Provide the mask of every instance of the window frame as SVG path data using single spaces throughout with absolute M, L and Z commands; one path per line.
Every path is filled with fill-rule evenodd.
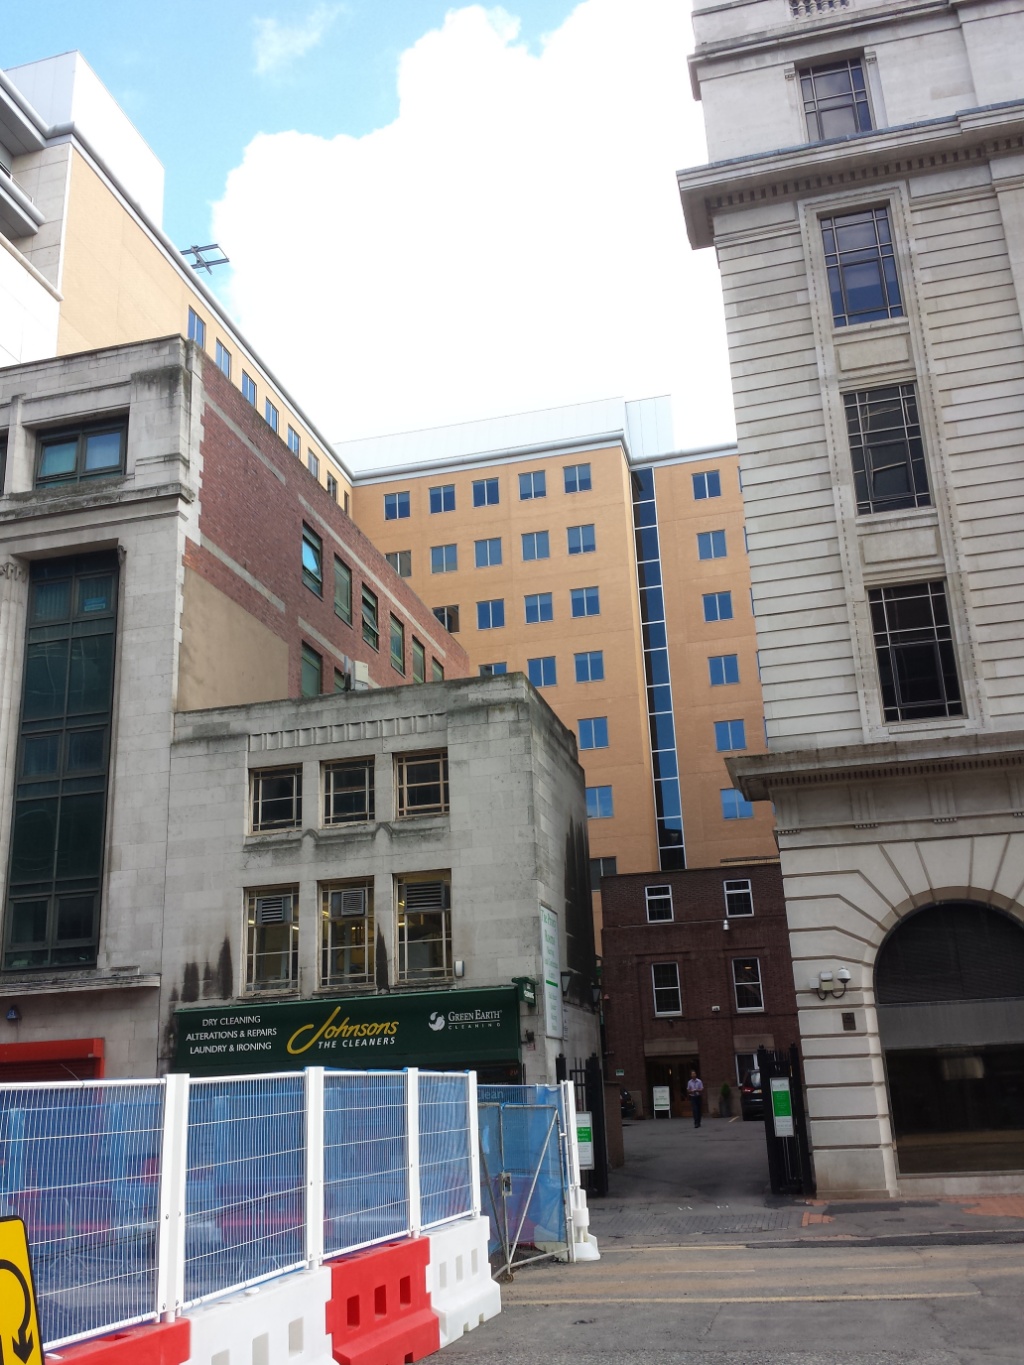
M 411 518 L 411 496 L 409 490 L 399 490 L 384 494 L 384 521 L 407 519 Z
M 190 306 L 188 310 L 187 331 L 187 339 L 196 343 L 200 348 L 205 350 L 206 328 L 206 321 Z
M 742 718 L 713 722 L 715 734 L 716 752 L 723 753 L 745 751 L 747 747 L 745 729 L 745 722 Z M 735 726 L 739 726 L 739 736 L 742 742 L 734 744 Z M 721 741 L 723 732 L 729 741 L 724 745 Z M 729 727 L 726 731 L 722 732 L 719 727 Z
M 731 971 L 736 1013 L 765 1013 L 763 980 L 758 957 L 737 957 L 730 960 Z M 752 964 L 756 970 L 756 980 L 746 980 L 742 981 L 738 979 L 738 970 L 742 964 Z M 755 1005 L 740 1005 L 740 991 L 756 991 L 759 1003 Z
M 302 640 L 300 655 L 300 695 L 305 698 L 323 695 L 323 658 L 321 654 L 306 642 Z M 309 690 L 310 671 L 316 669 L 317 681 L 316 692 Z
M 617 855 L 589 857 L 589 868 L 590 886 L 592 894 L 600 894 L 600 881 L 603 876 L 617 876 Z M 606 871 L 604 865 L 611 864 L 610 869 Z
M 691 476 L 692 481 L 693 499 L 697 501 L 707 500 L 722 496 L 721 487 L 721 473 L 719 469 L 694 472 Z M 703 491 L 698 492 L 698 488 L 702 487 Z
M 594 523 L 586 523 L 567 527 L 567 553 L 571 556 L 596 552 L 596 528 Z
M 263 834 L 302 828 L 302 764 L 277 767 L 251 769 L 249 773 L 249 833 L 254 834 Z M 263 788 L 265 783 L 284 781 L 291 778 L 291 796 L 263 797 Z M 272 802 L 290 803 L 290 813 L 282 817 L 263 817 L 263 806 Z
M 375 760 L 372 755 L 367 757 L 328 760 L 320 764 L 321 825 L 325 828 L 334 828 L 345 825 L 373 823 L 375 819 Z M 354 813 L 345 811 L 339 813 L 336 806 L 346 792 L 354 792 L 362 790 L 363 799 L 362 808 Z M 346 773 L 362 775 L 362 787 L 358 788 L 354 782 L 346 787 L 340 787 L 335 778 Z
M 458 571 L 458 543 L 449 543 L 430 547 L 430 570 L 432 574 L 444 574 Z
M 583 651 L 574 654 L 574 664 L 575 682 L 580 683 L 587 683 L 605 681 L 605 676 L 603 654 L 603 650 Z M 584 659 L 587 676 L 581 677 L 581 667 Z M 594 660 L 597 660 L 598 674 L 594 674 Z
M 922 582 L 902 583 L 869 588 L 867 594 L 878 680 L 882 719 L 885 724 L 903 724 L 916 721 L 962 719 L 966 714 L 960 679 L 945 580 L 935 579 Z M 915 703 L 902 698 L 900 660 L 904 661 L 904 673 L 909 677 L 911 670 L 905 668 L 905 660 L 925 649 L 931 650 L 934 680 L 939 692 L 932 702 Z M 891 625 L 891 610 L 900 601 L 908 602 L 915 591 L 918 598 L 926 598 L 931 622 L 929 632 L 920 627 L 904 627 L 895 632 Z M 894 642 L 894 634 L 906 636 L 904 640 Z
M 396 818 L 403 819 L 448 814 L 450 810 L 450 788 L 448 755 L 447 748 L 437 750 L 395 753 L 394 759 Z M 420 778 L 416 781 L 410 781 L 410 769 L 437 764 L 437 778 Z M 418 789 L 431 789 L 436 787 L 438 791 L 438 800 L 426 802 L 410 800 L 410 793 Z
M 697 532 L 698 556 L 698 561 L 709 561 L 727 558 L 727 538 L 725 529 Z
M 753 803 L 746 800 L 738 789 L 734 788 L 720 789 L 721 812 L 723 820 L 753 819 L 754 815 L 754 808 Z
M 647 923 L 667 923 L 674 922 L 674 909 L 672 889 L 670 883 L 645 886 L 645 910 Z
M 407 874 L 395 877 L 395 920 L 397 980 L 403 982 L 451 980 L 454 975 L 454 962 L 452 944 L 451 872 Z M 409 915 L 425 916 L 437 915 L 439 930 L 436 940 L 423 938 L 422 942 L 439 942 L 441 951 L 441 967 L 409 970 L 410 944 L 414 942 L 409 935 Z M 415 886 L 440 887 L 440 904 L 436 907 L 423 906 L 413 910 L 408 906 L 409 888 Z
M 611 819 L 615 817 L 613 784 L 600 784 L 593 786 L 586 786 L 585 793 L 588 820 L 603 819 Z
M 887 203 L 840 213 L 823 213 L 819 220 L 833 327 L 840 328 L 905 317 L 890 207 Z M 876 267 L 879 304 L 875 307 L 854 309 L 851 304 L 848 271 L 870 263 Z M 855 231 L 859 219 L 865 227 L 869 218 L 875 239 L 872 247 L 840 247 L 839 232 Z
M 592 490 L 591 464 L 587 462 L 564 466 L 563 471 L 564 492 L 569 495 Z
M 508 673 L 507 661 L 496 661 L 492 663 L 486 663 L 478 665 L 478 676 L 485 677 L 503 676 Z
M 215 362 L 217 367 L 230 382 L 232 370 L 232 352 L 218 339 L 215 346 Z
M 361 612 L 362 638 L 375 652 L 379 652 L 379 638 L 380 634 L 379 619 L 379 600 L 377 594 L 372 591 L 367 584 L 363 583 L 361 587 Z
M 553 595 L 550 591 L 524 595 L 524 618 L 525 624 L 540 624 L 553 620 Z
M 241 374 L 241 382 L 240 386 L 243 399 L 256 409 L 258 400 L 257 383 L 243 367 Z
M 287 445 L 290 452 L 297 456 L 301 456 L 301 437 L 299 432 L 290 424 L 288 424 L 287 431 Z
M 460 609 L 458 604 L 437 606 L 431 609 L 434 616 L 450 634 L 458 633 L 460 628 Z
M 527 660 L 527 676 L 532 685 L 538 689 L 557 685 L 557 656 L 553 655 L 539 656 Z M 547 675 L 549 671 L 551 675 L 549 680 Z
M 411 636 L 411 657 L 412 679 L 413 683 L 426 683 L 426 646 L 417 637 Z
M 474 556 L 476 569 L 501 566 L 503 562 L 502 549 L 502 538 L 498 536 L 474 540 Z M 496 558 L 491 557 L 496 546 Z M 483 548 L 483 557 L 480 555 Z
M 284 992 L 297 989 L 299 984 L 299 962 L 298 949 L 299 927 L 299 889 L 297 883 L 286 886 L 247 888 L 244 893 L 247 926 L 245 963 L 246 967 L 245 993 Z M 289 897 L 289 904 L 284 918 L 276 922 L 257 924 L 258 901 L 276 897 Z M 258 959 L 277 957 L 288 961 L 287 975 L 263 976 L 257 977 L 255 966 Z M 286 944 L 279 948 L 257 947 L 261 930 L 280 928 L 285 930 Z
M 376 933 L 373 896 L 374 890 L 372 877 L 325 881 L 319 884 L 318 891 L 321 925 L 320 944 L 319 989 L 342 989 L 352 986 L 364 986 L 374 984 Z M 332 914 L 335 896 L 356 890 L 363 891 L 363 911 L 360 916 L 350 913 Z M 336 954 L 353 954 L 361 951 L 363 963 L 362 971 L 330 971 L 330 962 Z M 362 942 L 347 943 L 348 932 L 357 923 L 361 924 Z M 335 939 L 335 925 L 345 927 L 337 931 L 340 942 Z
M 410 578 L 412 573 L 411 566 L 411 549 L 387 552 L 384 557 L 398 576 L 404 579 Z
M 307 449 L 306 467 L 308 471 L 319 482 L 320 466 L 320 460 L 316 453 L 311 449 Z
M 335 554 L 334 559 L 334 611 L 336 616 L 348 625 L 352 625 L 352 601 L 353 581 L 351 568 Z
M 523 472 L 519 473 L 519 501 L 535 501 L 546 497 L 546 470 L 541 469 Z
M 304 585 L 317 596 L 322 598 L 324 586 L 323 563 L 323 539 L 305 523 L 302 523 L 302 580 Z
M 265 397 L 264 408 L 264 419 L 266 423 L 275 434 L 278 434 L 279 430 L 280 415 L 279 410 L 269 397 Z
M 505 611 L 503 598 L 478 600 L 476 604 L 477 608 L 477 627 L 478 631 L 498 629 L 505 627 Z
M 859 516 L 931 506 L 932 502 L 914 382 L 846 392 L 842 394 L 853 475 L 856 509 Z M 908 491 L 892 494 L 875 494 L 876 478 L 901 468 Z M 884 404 L 899 408 L 899 421 L 882 432 L 877 425 Z M 901 460 L 894 461 L 890 452 L 901 450 Z M 895 439 L 883 439 L 891 433 L 895 433 Z
M 105 420 L 37 430 L 33 488 L 64 487 L 123 477 L 127 471 L 127 450 L 128 418 L 125 414 Z M 86 467 L 90 438 L 109 435 L 118 435 L 118 463 L 91 470 Z M 42 474 L 44 453 L 49 446 L 70 445 L 73 440 L 75 444 L 74 469 L 68 473 Z
M 456 493 L 454 484 L 443 484 L 428 488 L 428 502 L 429 514 L 439 514 L 456 510 Z
M 712 593 L 702 594 L 703 619 L 705 623 L 716 623 L 735 619 L 731 590 L 722 590 Z
M 676 1017 L 683 1017 L 683 1008 L 681 986 L 681 977 L 678 961 L 651 963 L 652 1004 L 655 1018 Z M 674 984 L 666 982 L 659 983 L 657 975 L 659 969 L 670 969 L 674 977 Z M 659 997 L 663 997 L 667 993 L 674 993 L 675 1005 L 669 1008 L 659 1008 Z
M 584 619 L 601 615 L 600 598 L 600 589 L 598 585 L 591 586 L 570 589 L 570 598 L 571 618 L 576 619 Z M 577 605 L 582 609 L 577 611 Z
M 808 141 L 812 143 L 841 139 L 873 130 L 873 119 L 863 58 L 859 55 L 796 69 Z M 815 87 L 816 82 L 844 71 L 849 75 L 849 90 L 835 95 L 819 95 Z M 833 114 L 839 111 L 849 112 L 851 126 L 840 131 L 826 131 L 821 116 Z
M 740 674 L 738 653 L 724 655 L 708 656 L 709 674 L 709 686 L 726 686 L 740 684 Z M 715 678 L 715 664 L 720 664 L 722 676 L 720 681 Z M 735 677 L 730 678 L 728 675 L 730 671 L 730 661 L 735 667 Z
M 389 648 L 391 667 L 403 677 L 406 673 L 405 646 L 405 628 L 401 620 L 391 612 L 389 626 Z
M 723 879 L 723 894 L 727 919 L 738 918 L 750 918 L 754 916 L 755 912 L 752 883 L 750 879 L 727 879 Z M 742 910 L 733 908 L 740 898 L 750 907 Z
M 548 530 L 541 530 L 531 532 L 521 533 L 521 549 L 523 562 L 534 562 L 550 559 L 550 535 Z M 527 554 L 527 542 L 529 538 L 531 545 L 532 553 Z M 543 552 L 540 551 L 543 545 Z
M 472 485 L 473 507 L 500 505 L 500 485 L 498 477 L 489 477 L 484 479 L 474 480 Z M 493 491 L 494 497 L 490 496 Z
M 607 749 L 609 745 L 608 717 L 604 716 L 579 718 L 577 722 L 578 750 L 585 751 Z M 586 734 L 591 742 L 584 742 L 585 726 L 590 727 Z

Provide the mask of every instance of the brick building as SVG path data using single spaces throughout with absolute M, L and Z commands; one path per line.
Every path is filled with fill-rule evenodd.
M 689 1112 L 684 1090 L 693 1066 L 704 1081 L 708 1113 L 718 1113 L 721 1085 L 727 1081 L 734 1093 L 759 1046 L 785 1048 L 797 1038 L 796 1004 L 781 874 L 776 863 L 754 862 L 730 867 L 607 877 L 601 882 L 604 912 L 603 971 L 607 1075 L 631 1091 L 640 1117 L 652 1113 L 652 1086 L 669 1086 L 673 1117 Z

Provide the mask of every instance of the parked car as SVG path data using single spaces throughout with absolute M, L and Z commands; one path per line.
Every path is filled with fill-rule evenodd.
M 764 1101 L 761 1083 L 761 1076 L 759 1070 L 753 1070 L 745 1073 L 742 1080 L 740 1090 L 742 1120 L 764 1119 Z
M 636 1111 L 636 1106 L 632 1098 L 630 1093 L 626 1088 L 622 1087 L 620 1093 L 621 1118 L 631 1118 L 635 1117 Z

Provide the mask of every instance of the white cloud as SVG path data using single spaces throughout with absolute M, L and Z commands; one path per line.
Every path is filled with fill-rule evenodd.
M 256 31 L 253 42 L 256 74 L 261 75 L 275 73 L 304 55 L 318 44 L 344 6 L 323 3 L 317 5 L 304 20 L 292 24 L 282 23 L 273 18 L 254 18 L 253 23 Z
M 254 137 L 215 208 L 213 234 L 233 260 L 230 303 L 237 318 L 329 436 L 347 439 L 609 396 L 675 395 L 677 440 L 685 446 L 730 439 L 732 424 L 720 295 L 713 253 L 689 251 L 673 172 L 705 159 L 699 109 L 691 100 L 685 58 L 690 42 L 688 9 L 676 0 L 584 0 L 534 55 L 518 39 L 518 22 L 505 11 L 475 5 L 448 12 L 442 28 L 427 33 L 401 57 L 395 122 L 360 138 L 286 133 Z

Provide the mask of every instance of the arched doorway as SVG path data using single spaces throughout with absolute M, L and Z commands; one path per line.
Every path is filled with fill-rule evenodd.
M 1024 927 L 1010 916 L 987 905 L 954 900 L 923 907 L 902 919 L 881 947 L 876 961 L 875 982 L 880 1036 L 885 1060 L 899 1167 L 902 1174 L 1024 1169 Z

